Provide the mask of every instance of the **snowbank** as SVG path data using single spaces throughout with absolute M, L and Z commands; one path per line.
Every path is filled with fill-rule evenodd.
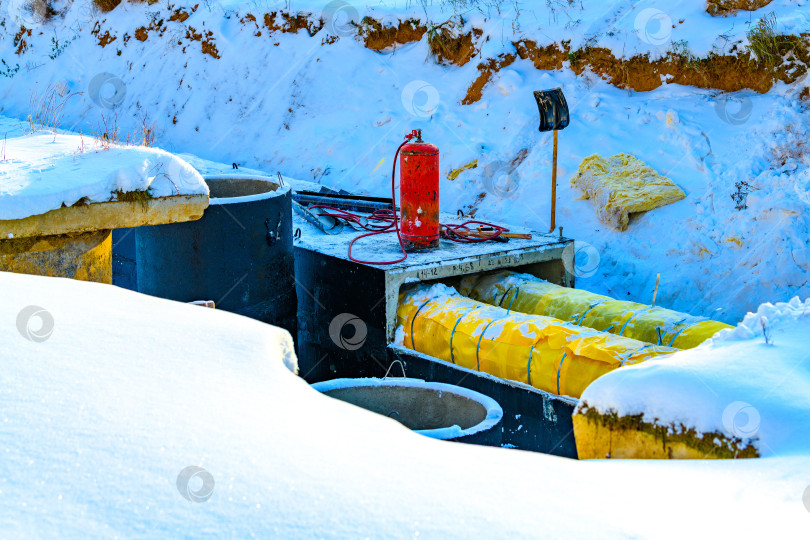
M 114 201 L 119 194 L 137 191 L 147 191 L 149 196 L 156 198 L 177 195 L 208 194 L 208 188 L 199 173 L 188 163 L 162 150 L 150 148 L 109 145 L 101 146 L 98 140 L 81 136 L 40 132 L 3 140 L 0 161 L 0 220 L 18 219 L 40 214 L 65 206 L 70 206 L 81 200 L 87 203 Z
M 8 537 L 156 537 L 391 538 L 550 537 L 583 538 L 786 537 L 806 529 L 808 516 L 800 500 L 809 481 L 810 457 L 783 458 L 734 462 L 581 462 L 526 452 L 439 442 L 412 433 L 394 421 L 320 395 L 289 371 L 295 364 L 288 333 L 232 314 L 148 297 L 110 286 L 59 279 L 0 273 L 0 359 L 0 529 Z
M 762 456 L 807 455 L 810 448 L 810 310 L 810 298 L 804 302 L 795 297 L 788 303 L 764 304 L 754 313 L 749 313 L 736 328 L 723 330 L 712 339 L 696 349 L 678 352 L 672 356 L 617 370 L 598 379 L 584 391 L 579 408 L 588 407 L 603 413 L 615 412 L 622 416 L 643 414 L 643 420 L 677 430 L 693 428 L 699 433 L 720 433 L 752 442 Z

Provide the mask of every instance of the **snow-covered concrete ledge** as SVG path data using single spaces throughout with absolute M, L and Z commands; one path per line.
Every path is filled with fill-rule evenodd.
M 723 330 L 700 347 L 612 372 L 598 379 L 584 391 L 574 417 L 575 437 L 580 458 L 719 458 L 807 455 L 810 445 L 810 299 L 803 301 L 796 297 L 789 302 L 762 304 L 755 313 L 748 313 L 736 328 Z
M 153 148 L 107 145 L 88 137 L 45 132 L 5 140 L 0 147 L 0 239 L 83 232 L 198 219 L 208 203 L 208 188 L 200 174 L 189 164 L 167 152 Z
M 159 149 L 116 145 L 83 136 L 42 132 L 4 140 L 0 149 L 0 270 L 112 283 L 111 229 L 181 222 L 199 219 L 208 205 L 209 188 L 193 167 L 179 158 Z

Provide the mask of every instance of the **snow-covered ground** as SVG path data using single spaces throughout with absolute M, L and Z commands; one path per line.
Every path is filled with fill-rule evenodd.
M 446 443 L 413 434 L 396 422 L 321 395 L 292 373 L 295 362 L 287 332 L 225 312 L 152 298 L 102 284 L 0 273 L 0 359 L 0 529 L 5 538 L 186 537 L 494 538 L 513 537 L 584 538 L 804 538 L 810 517 L 801 498 L 810 481 L 810 457 L 802 456 L 719 462 L 577 461 L 521 451 Z
M 153 125 L 156 146 L 176 153 L 203 172 L 238 166 L 365 193 L 387 195 L 394 148 L 415 127 L 442 150 L 442 211 L 476 208 L 478 218 L 548 230 L 551 135 L 540 133 L 532 90 L 562 86 L 571 109 L 572 124 L 560 133 L 558 222 L 578 243 L 578 286 L 648 304 L 657 272 L 662 276 L 656 304 L 734 323 L 763 302 L 809 296 L 810 116 L 798 96 L 807 81 L 776 85 L 765 95 L 745 91 L 729 94 L 669 84 L 644 94 L 618 89 L 590 72 L 542 71 L 520 58 L 494 75 L 479 102 L 461 105 L 481 61 L 511 51 L 516 39 L 606 47 L 618 56 L 648 53 L 655 59 L 685 40 L 692 54 L 728 51 L 762 15 L 775 12 L 779 31 L 808 32 L 810 24 L 806 1 L 777 0 L 758 11 L 715 19 L 704 13 L 704 0 L 528 3 L 478 2 L 249 2 L 227 0 L 200 5 L 186 20 L 169 21 L 169 7 L 125 2 L 110 14 L 97 14 L 87 0 L 57 1 L 68 13 L 41 25 L 12 0 L 0 8 L 0 135 L 3 141 L 0 217 L 19 217 L 76 201 L 74 166 L 102 171 L 82 196 L 102 198 L 116 189 L 173 188 L 153 167 L 183 163 L 159 151 L 142 149 L 74 151 L 106 125 L 119 125 L 121 139 Z M 758 538 L 805 537 L 810 521 L 810 455 L 807 436 L 806 301 L 767 307 L 704 347 L 611 374 L 587 389 L 585 399 L 631 414 L 642 410 L 707 431 L 756 429 L 764 459 L 733 462 L 580 462 L 525 452 L 444 443 L 415 435 L 395 422 L 320 396 L 296 376 L 290 338 L 282 331 L 224 312 L 159 300 L 103 285 L 0 273 L 0 531 L 11 537 L 250 536 L 263 537 L 533 537 Z M 583 157 L 631 152 L 677 183 L 688 195 L 679 202 L 639 216 L 621 234 L 597 222 L 592 204 L 567 184 Z M 481 28 L 480 55 L 462 67 L 439 65 L 429 58 L 427 39 L 377 53 L 364 47 L 347 21 L 368 15 L 388 23 L 411 16 L 437 23 L 463 13 L 466 28 Z M 260 15 L 281 8 L 322 13 L 328 24 L 316 34 L 269 32 Z M 62 105 L 60 134 L 26 135 L 26 119 L 50 95 Z M 202 52 L 195 34 L 207 36 L 220 58 Z M 476 159 L 479 165 L 450 181 L 445 174 Z M 764 316 L 771 329 L 772 346 L 756 334 Z M 25 204 L 3 205 L 9 193 L 31 196 Z M 669 380 L 666 389 L 649 383 L 660 372 Z M 149 27 L 145 42 L 134 34 L 138 27 Z M 615 380 L 634 390 L 614 392 Z
M 579 286 L 620 298 L 650 303 L 656 274 L 661 272 L 658 305 L 734 323 L 760 303 L 808 296 L 810 172 L 808 113 L 796 96 L 807 83 L 778 84 L 764 96 L 747 90 L 729 94 L 669 84 L 644 94 L 618 89 L 587 71 L 578 77 L 569 69 L 539 72 L 529 60 L 519 60 L 494 75 L 481 100 L 468 106 L 459 104 L 478 73 L 477 62 L 514 50 L 512 41 L 525 38 L 542 45 L 571 39 L 573 48 L 590 43 L 626 56 L 641 52 L 658 56 L 685 40 L 693 54 L 705 54 L 720 42 L 747 44 L 746 31 L 764 15 L 775 12 L 778 31 L 798 33 L 810 29 L 810 17 L 804 3 L 777 0 L 759 11 L 710 18 L 702 0 L 617 2 L 586 1 L 507 5 L 502 2 L 431 2 L 425 10 L 419 2 L 232 2 L 203 4 L 184 21 L 168 21 L 171 12 L 160 5 L 124 3 L 111 13 L 96 14 L 86 0 L 75 0 L 65 16 L 44 24 L 31 23 L 25 52 L 15 53 L 16 15 L 8 15 L 0 34 L 0 56 L 9 67 L 0 78 L 0 113 L 25 119 L 32 99 L 58 87 L 65 100 L 62 128 L 96 133 L 105 118 L 129 135 L 154 122 L 156 146 L 169 150 L 376 195 L 387 194 L 393 150 L 411 128 L 423 128 L 426 139 L 440 146 L 442 167 L 441 210 L 478 209 L 478 218 L 548 229 L 551 135 L 537 132 L 538 118 L 531 90 L 562 86 L 571 108 L 572 124 L 560 133 L 558 224 L 579 242 Z M 607 154 L 633 153 L 686 190 L 686 200 L 635 218 L 625 233 L 614 232 L 596 220 L 594 208 L 567 184 L 582 159 L 594 153 Z M 388 23 L 411 16 L 436 23 L 462 13 L 467 28 L 483 28 L 479 56 L 462 67 L 439 65 L 429 57 L 427 38 L 380 53 L 365 48 L 348 22 L 369 15 Z M 327 25 L 316 34 L 268 32 L 261 14 L 279 9 L 323 15 Z M 210 32 L 220 58 L 201 53 L 200 43 L 186 38 L 187 30 Z M 133 37 L 134 30 L 162 18 L 165 34 L 151 29 L 145 42 Z M 445 174 L 475 159 L 479 165 L 450 182 Z M 103 48 L 98 44 L 105 31 L 116 39 Z M 256 23 L 242 18 L 255 13 Z

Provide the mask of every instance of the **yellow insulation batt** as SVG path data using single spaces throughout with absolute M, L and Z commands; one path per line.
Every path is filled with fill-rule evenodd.
M 602 375 L 624 365 L 634 364 L 659 355 L 673 353 L 675 349 L 653 345 L 577 326 L 549 317 L 517 313 L 460 296 L 455 290 L 444 285 L 420 286 L 401 294 L 397 314 L 399 327 L 398 342 L 411 349 L 468 368 L 511 380 L 518 381 L 555 394 L 579 397 L 588 385 Z
M 559 286 L 527 274 L 518 274 L 505 271 L 482 276 L 470 276 L 462 279 L 458 287 L 460 293 L 473 299 L 519 312 L 552 317 L 578 325 L 649 343 L 682 349 L 689 349 L 697 346 L 724 328 L 733 328 L 727 324 L 663 308 L 626 301 L 621 301 L 587 291 Z
M 629 221 L 629 214 L 647 211 L 681 200 L 686 194 L 674 183 L 637 158 L 628 154 L 621 153 L 606 159 L 596 154 L 589 156 L 583 160 L 571 181 L 572 185 L 580 189 L 586 197 L 593 200 L 600 221 L 621 231 L 627 228 Z

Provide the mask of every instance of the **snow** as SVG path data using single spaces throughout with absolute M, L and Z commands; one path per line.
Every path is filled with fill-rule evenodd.
M 612 372 L 596 380 L 583 393 L 580 407 L 588 406 L 602 412 L 616 411 L 621 416 L 642 414 L 645 422 L 655 422 L 676 430 L 693 428 L 699 433 L 718 433 L 751 441 L 762 456 L 807 455 L 810 444 L 810 340 L 810 299 L 802 301 L 797 297 L 787 303 L 763 304 L 754 312 L 748 314 L 736 328 L 723 330 L 700 347 Z
M 476 208 L 479 219 L 548 231 L 551 134 L 538 132 L 533 90 L 562 86 L 571 110 L 571 125 L 559 133 L 557 222 L 576 244 L 578 287 L 648 304 L 659 272 L 658 305 L 731 323 L 770 300 L 738 328 L 699 348 L 616 371 L 596 381 L 583 396 L 592 404 L 713 431 L 749 436 L 767 459 L 734 462 L 579 462 L 526 452 L 452 444 L 420 437 L 391 420 L 321 396 L 296 376 L 291 343 L 284 332 L 220 311 L 163 301 L 101 285 L 0 273 L 0 359 L 0 527 L 7 536 L 443 537 L 795 537 L 807 529 L 808 443 L 807 302 L 778 303 L 809 293 L 810 116 L 797 97 L 808 81 L 775 85 L 767 94 L 719 92 L 669 84 L 644 94 L 618 89 L 587 70 L 578 77 L 568 68 L 543 72 L 520 58 L 493 76 L 478 103 L 460 105 L 483 60 L 514 51 L 513 40 L 605 47 L 619 57 L 645 53 L 656 59 L 684 41 L 693 55 L 745 46 L 747 29 L 767 13 L 775 11 L 779 31 L 810 32 L 807 1 L 775 0 L 761 10 L 714 18 L 704 13 L 705 0 L 557 1 L 531 3 L 374 1 L 343 4 L 304 0 L 258 4 L 235 0 L 201 4 L 186 22 L 171 21 L 164 5 L 126 2 L 109 14 L 98 14 L 87 0 L 57 1 L 67 14 L 43 25 L 25 16 L 16 0 L 0 7 L 0 107 L 4 152 L 0 166 L 0 219 L 17 219 L 78 201 L 109 201 L 113 191 L 152 188 L 152 196 L 204 189 L 186 162 L 205 174 L 232 171 L 299 179 L 296 187 L 323 184 L 369 195 L 389 195 L 391 158 L 404 133 L 419 127 L 441 150 L 441 211 Z M 633 218 L 624 234 L 604 227 L 568 181 L 585 156 L 632 153 L 683 187 L 687 199 Z M 463 67 L 437 65 L 429 56 L 426 39 L 379 53 L 369 50 L 331 20 L 336 11 L 356 21 L 367 15 L 391 23 L 413 16 L 439 24 L 455 13 L 467 20 L 461 31 L 482 27 L 481 54 Z M 329 27 L 311 38 L 306 31 L 257 35 L 240 17 L 285 8 L 324 14 Z M 75 133 L 95 133 L 102 122 L 115 119 L 125 134 L 154 122 L 156 146 L 165 150 L 98 148 Z M 44 97 L 55 82 L 64 85 L 60 134 L 27 132 L 32 97 Z M 177 490 L 178 475 L 201 466 L 215 481 L 209 500 L 196 505 Z M 213 59 L 185 37 L 190 27 L 212 33 L 221 59 Z M 162 39 L 152 30 L 146 42 L 124 38 L 154 18 L 168 27 Z M 14 41 L 21 23 L 33 30 L 20 54 Z M 448 181 L 445 174 L 476 159 L 479 165 Z M 100 48 L 97 35 L 109 31 L 117 40 Z M 378 238 L 398 254 L 394 235 Z M 764 320 L 774 344 L 765 344 L 761 332 Z M 329 30 L 342 38 L 324 45 Z
M 318 394 L 290 371 L 295 362 L 288 333 L 226 312 L 152 298 L 101 284 L 0 273 L 0 319 L 10 323 L 0 326 L 0 423 L 0 526 L 7 537 L 357 537 L 393 538 L 546 537 L 584 538 L 794 537 L 806 528 L 808 516 L 801 504 L 810 460 L 807 456 L 720 462 L 580 462 L 541 454 L 436 441 L 413 433 L 396 422 Z M 29 306 L 41 306 L 53 322 L 42 329 L 39 316 L 15 326 L 19 313 Z M 190 484 L 181 494 L 177 485 L 181 471 Z M 25 340 L 17 326 L 34 337 Z M 197 493 L 205 502 L 188 501 Z
M 716 40 L 743 41 L 750 25 L 773 10 L 780 30 L 798 32 L 810 29 L 807 3 L 776 0 L 761 10 L 714 18 L 704 13 L 705 0 L 655 1 L 520 3 L 518 19 L 511 3 L 484 2 L 460 9 L 468 23 L 485 29 L 480 56 L 462 67 L 437 65 L 430 59 L 426 39 L 379 54 L 345 33 L 332 45 L 322 45 L 328 28 L 310 38 L 307 32 L 254 35 L 256 29 L 238 21 L 247 11 L 259 14 L 282 8 L 283 4 L 203 3 L 185 23 L 168 21 L 169 13 L 161 4 L 126 3 L 102 17 L 93 15 L 85 0 L 75 1 L 64 18 L 33 29 L 25 54 L 1 56 L 20 72 L 0 79 L 1 113 L 26 118 L 31 95 L 42 96 L 55 80 L 64 83 L 67 92 L 83 92 L 65 101 L 63 129 L 92 133 L 104 118 L 117 118 L 123 134 L 137 131 L 145 120 L 155 123 L 156 146 L 172 152 L 249 168 L 273 177 L 277 174 L 381 197 L 389 193 L 392 154 L 406 132 L 417 127 L 441 150 L 441 211 L 451 214 L 476 207 L 476 218 L 548 231 L 551 134 L 537 132 L 538 116 L 531 90 L 562 86 L 571 110 L 571 125 L 560 133 L 557 218 L 566 236 L 578 239 L 577 253 L 592 262 L 577 266 L 578 286 L 615 297 L 650 304 L 657 273 L 661 273 L 657 305 L 734 324 L 760 303 L 810 295 L 808 188 L 810 164 L 805 142 L 810 134 L 810 119 L 797 95 L 806 82 L 776 86 L 765 95 L 742 91 L 731 94 L 669 84 L 650 92 L 637 93 L 615 88 L 587 70 L 579 77 L 570 70 L 538 71 L 529 60 L 518 60 L 495 75 L 478 102 L 468 106 L 459 104 L 478 74 L 477 62 L 514 50 L 513 39 L 529 38 L 541 45 L 572 38 L 572 48 L 587 42 L 628 56 L 634 51 L 659 55 L 677 41 L 686 40 L 694 55 L 709 51 Z M 597 221 L 592 205 L 567 183 L 584 157 L 596 153 L 607 156 L 622 152 L 632 153 L 686 190 L 686 200 L 634 217 L 625 233 L 610 230 Z M 409 16 L 427 18 L 420 2 L 351 2 L 340 15 L 368 15 L 390 22 Z M 664 45 L 644 42 L 635 30 L 635 18 L 647 8 L 664 12 L 676 25 Z M 188 26 L 213 32 L 221 60 L 212 58 L 184 38 Z M 164 38 L 151 31 L 147 42 L 123 38 L 149 23 L 151 13 L 167 22 Z M 455 3 L 432 2 L 424 9 L 434 23 L 452 17 Z M 331 15 L 322 2 L 300 0 L 291 9 Z M 119 37 L 104 49 L 90 32 L 97 20 L 102 31 Z M 445 174 L 476 159 L 479 165 L 450 182 Z M 2 48 L 13 51 L 14 30 L 0 28 Z M 527 156 L 514 170 L 509 164 L 525 149 Z M 393 235 L 378 238 L 399 253 Z M 11 120 L 0 124 L 0 129 L 18 130 Z M 737 192 L 744 203 L 739 211 L 732 197 Z M 54 60 L 54 38 L 62 51 Z
M 0 220 L 13 220 L 41 214 L 65 206 L 70 206 L 83 199 L 90 204 L 116 200 L 116 192 L 147 191 L 154 198 L 176 195 L 208 195 L 208 188 L 200 175 L 191 165 L 164 151 L 148 148 L 116 145 L 104 147 L 96 140 L 82 136 L 39 132 L 5 139 L 2 144 L 2 155 L 0 159 Z

